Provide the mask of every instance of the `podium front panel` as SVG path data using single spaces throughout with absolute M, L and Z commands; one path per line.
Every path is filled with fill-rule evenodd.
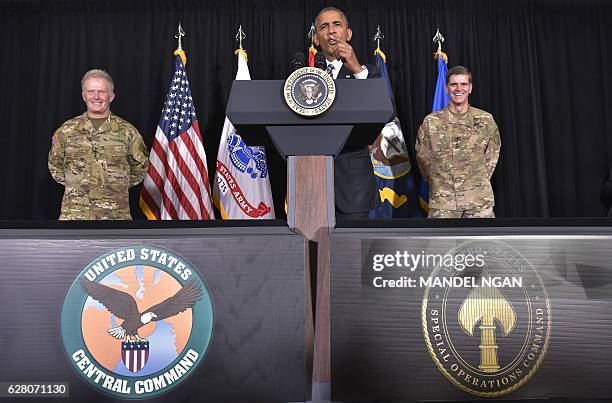
M 155 230 L 0 230 L 0 339 L 4 345 L 0 379 L 5 382 L 69 382 L 70 398 L 61 401 L 109 401 L 109 396 L 120 399 L 146 398 L 152 401 L 309 401 L 306 345 L 305 239 L 284 228 L 176 228 Z M 126 328 L 129 336 L 130 325 L 106 307 L 119 304 L 117 297 L 110 303 L 102 294 L 86 293 L 83 284 L 97 283 L 96 287 L 133 298 L 141 315 L 149 308 L 158 318 L 138 328 L 137 334 L 148 341 L 127 342 L 110 334 L 112 329 Z M 188 298 L 188 308 L 171 298 L 184 287 L 197 280 L 199 289 L 196 300 Z M 155 304 L 179 303 L 179 308 L 166 309 Z
M 501 399 L 568 398 L 612 398 L 612 356 L 607 353 L 612 346 L 612 233 L 608 228 L 464 228 L 336 229 L 331 236 L 331 346 L 332 400 L 344 401 L 429 400 L 474 400 L 480 397 Z

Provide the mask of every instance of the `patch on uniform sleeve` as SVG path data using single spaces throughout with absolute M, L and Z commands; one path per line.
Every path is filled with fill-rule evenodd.
M 53 145 L 57 145 L 59 142 L 58 135 L 59 134 L 55 133 L 52 138 L 52 143 Z

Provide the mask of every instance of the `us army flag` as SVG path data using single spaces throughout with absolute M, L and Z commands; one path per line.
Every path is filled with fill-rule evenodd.
M 246 144 L 226 116 L 219 147 L 213 191 L 213 200 L 223 219 L 274 219 L 275 217 L 265 152 L 263 147 L 255 146 L 251 147 Z M 250 74 L 248 68 L 246 51 L 239 49 L 235 52 L 238 56 L 238 68 L 235 80 L 250 80 Z
M 423 218 L 423 213 L 418 204 L 417 187 L 400 123 L 397 117 L 385 126 L 376 140 L 369 148 L 371 160 L 377 184 L 379 195 L 379 200 L 376 207 L 369 212 L 369 218 L 373 219 L 408 218 Z M 386 80 L 390 97 L 394 99 L 386 65 L 386 56 L 378 47 L 375 52 L 376 64 L 381 73 L 381 77 Z

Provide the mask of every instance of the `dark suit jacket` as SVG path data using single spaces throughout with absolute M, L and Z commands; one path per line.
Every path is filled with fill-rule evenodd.
M 376 182 L 367 146 L 363 145 L 360 149 L 343 149 L 341 153 L 337 155 L 334 161 L 336 216 L 337 220 L 344 219 L 363 219 L 367 218 L 369 211 L 375 208 L 378 195 Z M 343 65 L 338 74 L 337 79 L 354 79 L 354 75 Z M 381 76 L 378 68 L 374 65 L 366 65 L 368 72 L 368 78 L 377 78 Z

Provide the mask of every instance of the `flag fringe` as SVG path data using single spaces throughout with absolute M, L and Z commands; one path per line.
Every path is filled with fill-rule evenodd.
M 229 218 L 228 215 L 226 211 L 222 205 L 220 200 L 218 196 L 217 195 L 213 195 L 213 202 L 219 211 L 223 220 L 227 220 Z
M 148 220 L 157 220 L 157 218 L 145 201 L 142 196 L 140 196 L 139 201 L 139 205 L 143 213 L 144 213 Z
M 428 202 L 423 199 L 421 195 L 419 195 L 418 200 L 419 200 L 419 204 L 423 211 L 427 213 L 429 213 L 430 209 L 429 210 Z

